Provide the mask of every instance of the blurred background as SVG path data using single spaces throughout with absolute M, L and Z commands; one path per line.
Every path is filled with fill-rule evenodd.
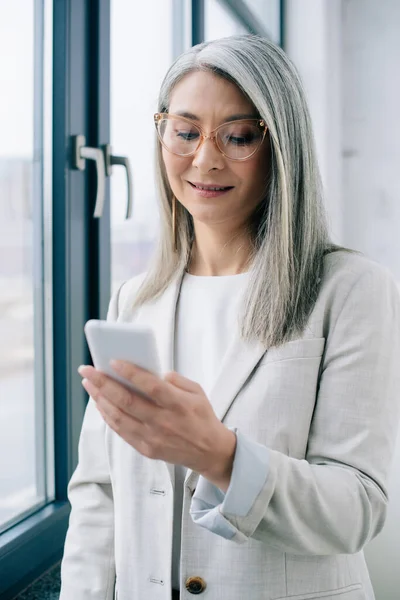
M 260 33 L 282 46 L 295 63 L 303 80 L 311 112 L 333 241 L 359 250 L 390 269 L 400 283 L 400 123 L 398 112 L 400 89 L 400 3 L 396 0 L 149 0 L 142 3 L 123 0 L 0 0 L 0 599 L 9 600 L 60 561 L 68 518 L 66 487 L 77 460 L 77 446 L 86 400 L 75 368 L 89 359 L 82 331 L 88 317 L 104 317 L 111 292 L 126 279 L 145 270 L 157 234 L 158 222 L 153 166 L 155 136 L 153 120 L 160 83 L 172 60 L 187 48 L 201 41 L 246 32 Z M 385 530 L 368 547 L 366 553 L 377 600 L 399 600 L 400 580 L 400 448 L 394 462 L 390 487 L 392 498 Z M 82 170 L 74 159 L 77 135 L 84 136 L 83 146 L 101 150 L 98 163 L 107 155 L 128 158 L 106 171 L 102 217 L 93 218 L 99 187 L 95 161 L 87 159 Z M 127 220 L 128 169 L 132 176 L 133 216 Z M 55 591 L 59 572 L 54 571 Z

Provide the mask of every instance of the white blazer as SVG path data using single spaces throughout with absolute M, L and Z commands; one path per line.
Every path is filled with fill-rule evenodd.
M 182 526 L 181 567 L 181 599 L 193 598 L 193 588 L 184 584 L 191 576 L 201 583 L 201 598 L 212 600 L 372 600 L 374 596 L 362 550 L 365 544 L 383 528 L 387 505 L 387 480 L 395 444 L 400 408 L 400 297 L 394 281 L 386 269 L 363 257 L 340 252 L 326 256 L 319 296 L 302 337 L 265 351 L 259 342 L 249 344 L 236 337 L 209 397 L 218 418 L 251 441 L 255 448 L 269 449 L 269 473 L 259 495 L 244 514 L 224 513 L 224 503 L 209 507 L 210 517 L 200 526 L 196 510 L 209 483 L 190 469 L 185 480 Z M 170 464 L 142 456 L 105 425 L 92 400 L 88 403 L 80 438 L 79 462 L 68 489 L 72 509 L 62 565 L 61 600 L 170 600 L 174 470 Z M 143 275 L 128 281 L 110 302 L 109 319 L 151 325 L 156 333 L 163 371 L 173 370 L 174 317 L 182 276 L 177 277 L 161 297 L 133 312 L 132 304 Z M 230 540 L 223 536 L 218 525 L 222 520 L 235 532 Z

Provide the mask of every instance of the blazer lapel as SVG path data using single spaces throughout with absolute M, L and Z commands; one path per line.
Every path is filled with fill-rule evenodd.
M 223 421 L 226 414 L 237 395 L 267 349 L 260 342 L 248 343 L 244 342 L 237 332 L 227 352 L 221 365 L 219 373 L 209 395 L 209 399 L 218 418 Z
M 267 349 L 259 342 L 248 343 L 243 341 L 237 331 L 233 340 L 224 358 L 219 370 L 214 384 L 209 395 L 209 400 L 213 407 L 215 413 L 219 420 L 223 421 L 230 407 L 248 378 Z M 192 470 L 188 469 L 185 479 L 185 483 L 192 491 L 195 489 L 199 475 Z
M 179 275 L 172 281 L 168 287 L 159 298 L 142 306 L 138 312 L 135 322 L 150 326 L 153 330 L 156 338 L 162 374 L 174 370 L 174 354 L 175 332 L 175 316 L 177 304 L 183 277 Z M 165 462 L 173 487 L 175 479 L 174 465 Z
M 174 370 L 174 352 L 175 330 L 175 316 L 178 298 L 182 281 L 182 277 L 176 277 L 161 296 L 156 300 L 141 307 L 136 322 L 142 322 L 153 329 L 156 338 L 162 373 Z

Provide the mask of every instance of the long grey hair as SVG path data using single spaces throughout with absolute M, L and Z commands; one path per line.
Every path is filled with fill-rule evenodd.
M 193 47 L 178 58 L 167 73 L 161 87 L 158 105 L 158 112 L 168 112 L 170 97 L 175 85 L 186 75 L 194 71 L 207 70 L 234 83 L 253 104 L 268 128 L 271 150 L 270 164 L 265 165 L 268 182 L 265 195 L 255 210 L 248 229 L 252 245 L 252 274 L 244 299 L 241 318 L 241 337 L 247 341 L 259 340 L 267 347 L 281 344 L 302 333 L 317 298 L 324 254 L 339 250 L 352 251 L 332 243 L 329 236 L 310 118 L 303 90 L 296 69 L 281 49 L 260 36 L 240 35 L 207 42 Z M 161 224 L 158 246 L 135 301 L 135 307 L 159 296 L 176 276 L 182 276 L 188 265 L 194 234 L 193 220 L 189 212 L 177 201 L 177 252 L 174 251 L 172 228 L 172 193 L 163 162 L 160 143 L 157 143 L 156 166 L 160 202 Z

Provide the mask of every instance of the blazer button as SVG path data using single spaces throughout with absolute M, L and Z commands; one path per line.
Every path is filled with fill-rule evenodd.
M 185 583 L 187 589 L 189 593 L 194 594 L 199 594 L 203 592 L 206 588 L 206 583 L 201 577 L 197 576 L 193 576 L 188 578 Z

